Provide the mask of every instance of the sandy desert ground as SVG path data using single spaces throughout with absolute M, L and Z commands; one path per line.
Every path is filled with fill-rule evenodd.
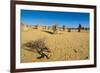
M 81 32 L 72 31 L 74 32 L 60 31 L 59 30 L 57 34 L 50 34 L 41 30 L 37 29 L 30 29 L 27 31 L 21 31 L 21 45 L 25 43 L 33 40 L 34 42 L 34 40 L 43 39 L 41 38 L 45 39 L 45 43 L 47 47 L 48 47 L 51 52 L 49 53 L 45 53 L 50 57 L 49 59 L 45 58 L 38 59 L 36 58 L 40 55 L 35 51 L 31 51 L 27 49 L 23 48 L 23 46 L 21 46 L 21 61 L 22 63 L 33 62 L 38 62 L 57 61 L 72 60 L 82 60 L 89 59 L 89 32 L 85 31 Z

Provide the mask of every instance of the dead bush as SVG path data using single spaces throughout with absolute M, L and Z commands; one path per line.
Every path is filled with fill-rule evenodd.
M 45 44 L 45 40 L 43 39 L 39 39 L 37 40 L 25 43 L 24 46 L 31 49 L 35 49 L 40 56 L 36 58 L 38 58 L 38 59 L 46 57 L 48 59 L 50 58 L 43 52 L 48 52 L 49 54 L 50 51 Z

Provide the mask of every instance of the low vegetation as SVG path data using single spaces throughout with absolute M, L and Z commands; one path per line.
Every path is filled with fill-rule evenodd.
M 36 51 L 40 56 L 36 58 L 40 59 L 46 57 L 48 59 L 49 59 L 48 55 L 47 55 L 43 52 L 48 52 L 49 54 L 50 51 L 45 44 L 44 39 L 39 39 L 37 40 L 28 42 L 23 45 L 23 46 L 28 48 L 32 50 L 32 49 L 36 50 Z

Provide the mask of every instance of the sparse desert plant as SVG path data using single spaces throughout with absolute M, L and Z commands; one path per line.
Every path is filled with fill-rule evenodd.
M 46 26 L 42 26 L 42 29 L 45 30 L 46 30 Z
M 82 27 L 80 23 L 78 27 L 78 32 L 81 32 L 81 29 Z
M 50 29 L 50 26 L 48 26 L 48 29 Z
M 63 32 L 65 29 L 65 25 L 62 26 Z
M 61 31 L 62 27 L 58 27 L 59 31 Z
M 82 30 L 85 30 L 85 27 L 81 27 Z
M 44 26 L 45 31 L 46 30 L 46 26 Z
M 91 28 L 87 27 L 83 29 L 85 30 L 86 31 L 87 31 Z
M 34 29 L 38 29 L 38 25 L 34 25 Z
M 68 32 L 71 32 L 71 28 L 68 28 Z
M 25 46 L 31 49 L 35 49 L 40 56 L 36 58 L 38 58 L 38 59 L 46 57 L 48 59 L 49 59 L 48 55 L 45 54 L 44 51 L 49 53 L 50 51 L 45 44 L 44 40 L 45 41 L 44 39 L 39 39 L 37 40 L 25 43 L 24 46 Z
M 55 33 L 57 30 L 57 25 L 56 24 L 52 26 L 53 33 Z

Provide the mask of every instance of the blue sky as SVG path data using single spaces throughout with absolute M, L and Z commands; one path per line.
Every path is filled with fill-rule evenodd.
M 48 25 L 49 26 L 54 24 L 58 24 L 60 26 L 65 25 L 67 27 L 78 27 L 79 24 L 82 24 L 82 26 L 87 27 L 89 27 L 89 23 L 90 17 L 89 13 L 84 13 L 80 12 L 82 13 L 76 12 L 62 12 L 48 11 L 43 11 L 29 10 L 21 10 L 21 22 L 25 24 L 32 25 L 37 25 L 35 24 L 44 25 Z

